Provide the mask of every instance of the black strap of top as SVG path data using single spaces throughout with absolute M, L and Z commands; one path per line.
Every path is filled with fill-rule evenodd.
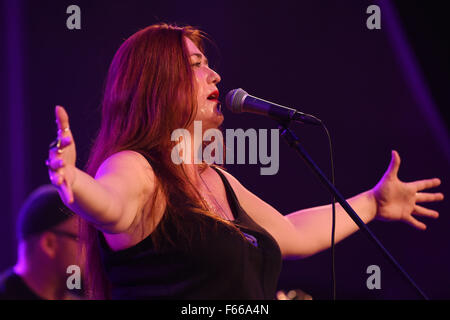
M 232 199 L 229 199 L 229 203 L 234 207 L 233 213 L 235 214 L 235 219 L 234 224 L 239 228 L 241 232 L 244 236 L 253 246 L 258 247 L 258 241 L 256 237 L 249 233 L 242 230 L 242 227 L 246 228 L 244 229 L 260 232 L 256 230 L 257 225 L 255 225 L 252 219 L 248 216 L 242 207 L 241 207 L 236 195 L 228 180 L 222 172 L 215 166 L 211 166 L 220 176 L 224 184 L 226 190 L 227 196 Z M 241 225 L 241 219 L 246 219 L 247 225 Z M 253 222 L 253 228 L 249 226 L 250 221 Z
M 228 197 L 232 199 L 229 199 L 229 204 L 230 204 L 235 208 L 232 208 L 234 215 L 235 213 L 235 218 L 238 218 L 240 216 L 240 212 L 243 210 L 231 185 L 228 180 L 225 176 L 221 171 L 221 170 L 214 166 L 210 166 L 218 173 L 225 187 L 226 192 Z
M 227 178 L 225 176 L 221 171 L 221 170 L 214 166 L 210 166 L 220 175 L 221 179 L 225 186 L 227 193 L 230 193 L 230 197 L 231 195 L 234 201 L 235 200 L 237 203 L 237 197 Z

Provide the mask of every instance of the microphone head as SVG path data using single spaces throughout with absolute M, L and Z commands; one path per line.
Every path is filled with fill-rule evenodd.
M 239 89 L 235 89 L 228 92 L 225 99 L 225 104 L 228 109 L 234 113 L 239 113 L 243 112 L 243 102 L 245 98 L 248 94 L 247 92 L 240 88 Z

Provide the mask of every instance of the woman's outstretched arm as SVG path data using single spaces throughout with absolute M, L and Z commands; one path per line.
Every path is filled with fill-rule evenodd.
M 296 257 L 303 258 L 317 253 L 330 247 L 331 241 L 331 225 L 332 221 L 331 204 L 300 210 L 284 216 L 271 206 L 246 189 L 231 174 L 225 173 L 236 191 L 240 203 L 250 216 L 273 236 L 279 245 L 284 257 Z M 426 193 L 421 190 L 435 187 L 440 185 L 440 180 L 436 178 L 405 183 L 399 180 L 397 176 L 400 164 L 400 158 L 397 152 L 393 151 L 390 165 L 383 177 L 373 189 L 361 193 L 347 200 L 350 205 L 365 223 L 378 219 L 388 221 L 402 221 L 422 230 L 426 230 L 426 225 L 416 219 L 413 215 L 432 218 L 438 218 L 438 212 L 422 207 L 417 203 L 439 201 L 444 199 L 443 193 Z M 357 226 L 340 205 L 336 203 L 336 228 L 335 239 L 336 243 L 347 237 L 358 230 Z
M 75 142 L 70 129 L 68 115 L 64 109 L 58 105 L 55 109 L 56 121 L 58 128 L 58 137 L 61 141 L 59 148 L 55 147 L 50 150 L 48 162 L 50 180 L 57 187 L 63 201 L 70 209 L 95 225 L 99 230 L 109 233 L 118 233 L 126 231 L 150 197 L 153 184 L 151 180 L 153 176 L 151 167 L 145 159 L 137 153 L 132 151 L 123 151 L 115 154 L 105 160 L 99 168 L 95 179 L 75 166 L 76 154 Z

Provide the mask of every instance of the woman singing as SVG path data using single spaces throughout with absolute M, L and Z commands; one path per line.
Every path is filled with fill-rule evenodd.
M 58 133 L 57 144 L 50 149 L 48 162 L 50 181 L 56 186 L 65 204 L 82 218 L 83 244 L 87 254 L 87 275 L 90 298 L 137 299 L 274 299 L 282 257 L 308 257 L 330 247 L 331 205 L 320 206 L 283 215 L 244 187 L 236 178 L 218 167 L 205 164 L 174 164 L 170 154 L 177 141 L 171 141 L 171 132 L 182 127 L 192 132 L 194 120 L 201 121 L 203 130 L 218 127 L 224 119 L 218 105 L 220 76 L 208 66 L 202 43 L 205 35 L 195 28 L 159 24 L 148 27 L 134 34 L 121 45 L 110 66 L 103 98 L 101 126 L 84 172 L 75 166 L 76 150 L 66 111 L 58 105 L 55 110 Z M 419 229 L 426 229 L 413 215 L 437 218 L 438 212 L 422 207 L 416 203 L 443 200 L 443 194 L 420 192 L 441 184 L 437 178 L 406 183 L 396 178 L 401 159 L 394 150 L 389 168 L 376 186 L 349 199 L 349 203 L 366 223 L 376 219 L 404 221 Z M 336 243 L 359 229 L 341 207 L 336 205 Z

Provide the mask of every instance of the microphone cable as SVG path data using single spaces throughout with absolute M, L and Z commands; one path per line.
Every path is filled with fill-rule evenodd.
M 335 233 L 336 219 L 335 204 L 336 200 L 334 194 L 332 197 L 332 217 L 331 240 L 331 265 L 332 287 L 332 298 L 334 302 L 336 299 L 336 285 L 335 262 Z M 332 142 L 331 137 L 327 128 L 321 120 L 320 123 L 327 135 L 329 143 L 330 160 L 331 166 L 331 181 L 334 186 L 335 184 L 335 171 L 333 157 L 333 153 Z

